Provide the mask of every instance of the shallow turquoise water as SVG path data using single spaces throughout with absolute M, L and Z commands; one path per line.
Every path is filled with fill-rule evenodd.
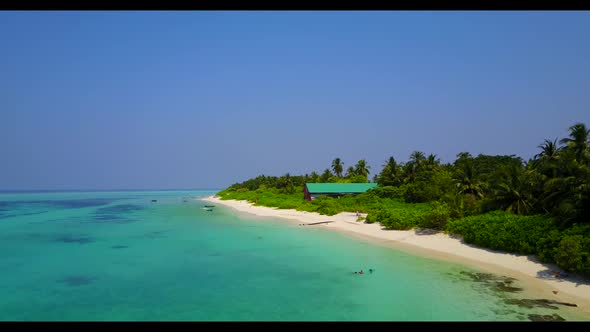
M 203 207 L 207 204 L 194 198 L 210 195 L 215 191 L 158 191 L 154 192 L 36 193 L 0 194 L 0 320 L 33 321 L 60 320 L 156 321 L 169 320 L 213 321 L 472 321 L 528 320 L 528 314 L 558 314 L 567 319 L 585 319 L 572 309 L 528 309 L 509 304 L 504 301 L 519 296 L 497 291 L 487 283 L 475 282 L 463 272 L 478 272 L 464 266 L 416 256 L 356 239 L 340 233 L 312 227 L 300 227 L 295 223 L 277 219 L 245 217 L 221 206 L 207 212 Z M 373 274 L 354 275 L 352 271 L 375 269 Z

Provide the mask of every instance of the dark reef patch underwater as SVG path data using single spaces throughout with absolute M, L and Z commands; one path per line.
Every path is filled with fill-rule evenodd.
M 94 281 L 96 277 L 85 276 L 81 275 L 75 275 L 73 276 L 68 276 L 64 278 L 58 280 L 58 282 L 63 283 L 68 286 L 74 287 L 76 286 L 80 286 L 89 284 Z
M 0 274 L 0 320 L 11 321 L 516 321 L 583 320 L 588 317 L 572 304 L 560 303 L 527 294 L 526 287 L 516 279 L 482 272 L 467 266 L 415 255 L 318 227 L 301 227 L 283 220 L 242 215 L 220 205 L 207 212 L 200 201 L 185 202 L 186 198 L 213 195 L 213 191 L 150 191 L 152 192 L 53 193 L 0 194 L 0 214 L 12 216 L 0 220 L 0 270 L 9 272 Z M 377 272 L 353 275 L 362 268 L 366 272 L 377 267 Z

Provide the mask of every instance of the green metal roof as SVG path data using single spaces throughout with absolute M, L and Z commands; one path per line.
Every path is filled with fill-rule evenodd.
M 310 193 L 362 193 L 368 190 L 377 186 L 377 183 L 306 183 L 307 188 Z

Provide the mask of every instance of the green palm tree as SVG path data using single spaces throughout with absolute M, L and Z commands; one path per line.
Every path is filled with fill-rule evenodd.
M 456 155 L 457 159 L 465 159 L 472 158 L 472 155 L 468 152 L 461 152 Z
M 557 160 L 558 158 L 558 153 L 557 138 L 553 141 L 551 141 L 547 139 L 544 140 L 544 143 L 538 146 L 542 151 L 539 154 L 535 155 L 535 159 L 540 159 Z
M 457 187 L 459 189 L 459 193 L 464 194 L 471 194 L 478 198 L 483 198 L 485 189 L 485 184 L 477 179 L 475 169 L 472 162 L 467 162 L 463 164 L 456 174 L 456 179 L 458 180 Z
M 419 167 L 426 158 L 423 152 L 419 151 L 415 151 L 411 153 L 410 158 L 410 162 L 414 163 L 415 165 Z
M 341 177 L 342 176 L 343 168 L 343 163 L 342 163 L 340 158 L 335 158 L 332 162 L 332 169 L 337 177 Z
M 504 178 L 496 186 L 492 199 L 496 206 L 509 212 L 520 214 L 526 214 L 532 211 L 533 203 L 533 199 L 531 192 L 530 184 L 527 178 L 527 174 L 524 173 L 522 169 L 512 164 L 507 170 Z
M 409 162 L 405 164 L 404 169 L 405 177 L 405 181 L 410 182 L 414 182 L 418 174 L 421 169 L 426 158 L 423 152 L 419 151 L 415 151 L 411 153 Z
M 541 150 L 540 154 L 535 155 L 532 165 L 534 168 L 538 168 L 540 172 L 546 176 L 549 176 L 553 178 L 557 176 L 557 170 L 558 166 L 557 163 L 560 158 L 559 151 L 560 151 L 557 145 L 557 139 L 552 141 L 545 139 L 543 144 L 538 146 Z
M 560 143 L 565 144 L 567 148 L 573 150 L 577 161 L 581 163 L 588 160 L 588 155 L 590 154 L 589 149 L 590 144 L 588 140 L 590 132 L 583 123 L 577 123 L 570 127 L 569 128 L 570 134 L 570 138 L 565 138 L 559 141 Z
M 567 177 L 560 177 L 549 179 L 545 184 L 545 190 L 547 193 L 543 200 L 543 205 L 546 210 L 559 210 L 560 214 L 561 214 L 559 219 L 568 221 L 575 215 L 575 211 L 572 211 L 575 204 L 575 199 L 572 188 L 575 188 L 577 183 L 575 176 L 569 176 Z
M 426 160 L 427 160 L 427 163 L 431 164 L 435 164 L 439 163 L 439 159 L 438 161 L 437 156 L 438 155 L 430 153 L 432 154 L 429 154 Z
M 423 161 L 424 165 L 431 169 L 435 168 L 440 165 L 440 160 L 438 159 L 437 158 L 436 154 L 429 154 L 427 158 Z
M 347 169 L 346 173 L 346 177 L 351 177 L 357 175 L 355 169 L 351 166 Z
M 278 179 L 277 188 L 278 188 L 288 193 L 293 193 L 294 191 L 294 185 L 293 180 L 290 174 L 288 173 L 287 173 Z
M 321 176 L 320 177 L 320 181 L 323 182 L 328 182 L 328 181 L 332 175 L 331 171 L 329 169 L 325 169 Z
M 395 171 L 398 167 L 398 165 L 395 159 L 391 156 L 386 162 L 385 166 L 384 164 L 383 166 L 388 168 L 393 171 Z
M 360 175 L 368 178 L 370 166 L 367 165 L 365 160 L 363 159 L 362 159 L 358 161 L 355 167 L 355 173 L 358 175 Z
M 318 173 L 314 171 L 312 171 L 312 173 L 310 175 L 309 181 L 313 183 L 315 183 L 319 182 L 319 179 L 320 177 Z
M 547 180 L 544 184 L 544 194 L 542 198 L 542 205 L 544 210 L 550 211 L 563 226 L 578 221 L 586 224 L 590 219 L 590 167 L 579 163 L 575 159 L 572 151 L 568 151 L 572 154 L 564 153 L 561 157 L 559 163 L 560 167 L 558 176 Z
M 374 181 L 379 183 L 383 186 L 392 186 L 399 185 L 399 167 L 397 163 L 394 158 L 395 157 L 390 157 L 383 166 L 381 173 L 375 177 Z

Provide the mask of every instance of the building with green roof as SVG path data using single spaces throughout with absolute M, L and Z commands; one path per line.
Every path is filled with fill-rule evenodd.
M 334 196 L 336 197 L 349 194 L 358 194 L 366 192 L 368 190 L 376 187 L 378 183 L 306 183 L 304 187 L 304 198 L 307 200 L 313 200 L 319 196 Z

